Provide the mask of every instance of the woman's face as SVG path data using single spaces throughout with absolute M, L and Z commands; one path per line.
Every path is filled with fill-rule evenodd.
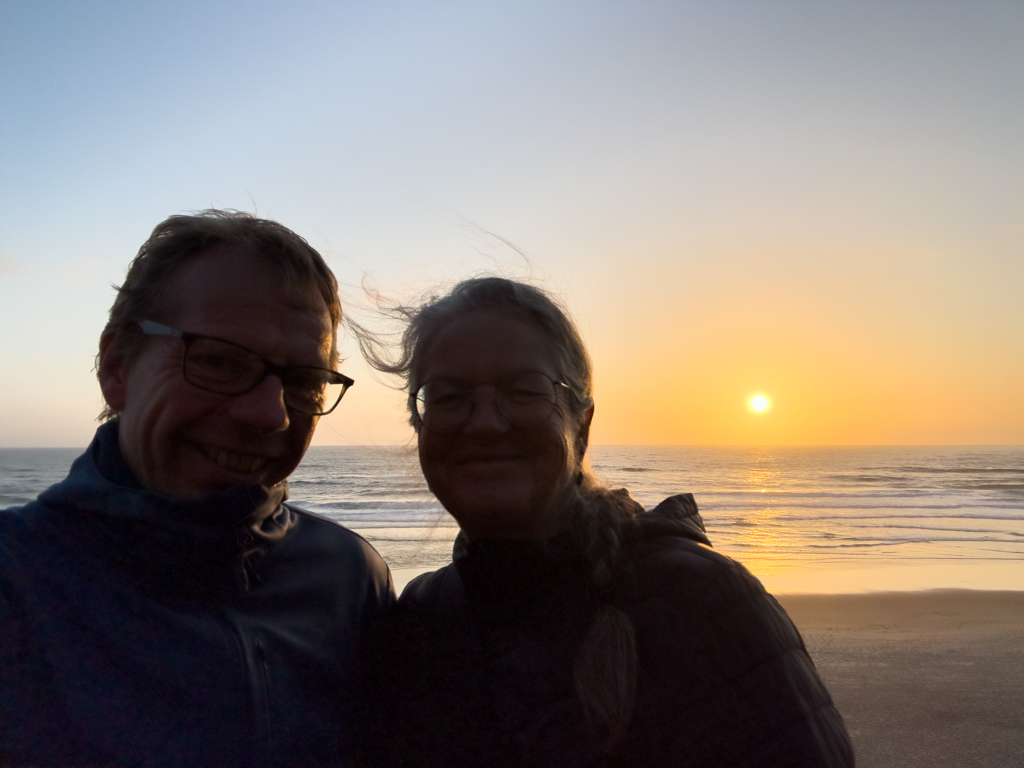
M 552 414 L 541 423 L 527 427 L 515 427 L 498 410 L 493 386 L 485 386 L 472 389 L 473 408 L 464 425 L 451 433 L 438 434 L 421 426 L 418 437 L 420 463 L 429 487 L 456 520 L 470 539 L 528 539 L 549 536 L 557 508 L 573 482 L 586 448 L 592 408 L 585 412 L 579 424 L 569 415 L 568 394 L 561 386 Z M 524 372 L 540 372 L 557 381 L 561 378 L 552 344 L 538 327 L 514 311 L 500 309 L 471 311 L 446 322 L 421 351 L 415 372 L 418 385 L 440 379 L 452 379 L 468 385 L 500 383 Z

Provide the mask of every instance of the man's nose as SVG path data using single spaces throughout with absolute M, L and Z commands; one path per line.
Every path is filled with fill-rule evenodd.
M 471 400 L 471 409 L 463 428 L 466 432 L 504 432 L 511 428 L 511 424 L 501 411 L 497 401 L 497 389 L 492 385 L 483 384 L 474 388 Z
M 253 390 L 234 397 L 230 406 L 232 416 L 252 427 L 257 434 L 269 434 L 287 429 L 290 423 L 288 409 L 284 401 L 284 394 L 282 382 L 276 374 L 269 374 Z

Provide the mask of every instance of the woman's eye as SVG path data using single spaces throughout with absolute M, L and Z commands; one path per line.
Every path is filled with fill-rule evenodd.
M 445 408 L 452 408 L 459 407 L 465 404 L 468 400 L 466 393 L 460 392 L 449 392 L 444 394 L 430 396 L 427 401 L 428 407 Z
M 531 386 L 514 386 L 505 390 L 503 394 L 508 399 L 517 402 L 531 402 L 544 399 L 548 397 L 548 392 Z

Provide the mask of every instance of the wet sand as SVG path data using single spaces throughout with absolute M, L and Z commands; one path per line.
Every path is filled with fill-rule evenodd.
M 964 590 L 938 590 L 919 592 L 848 595 L 778 595 L 779 600 L 800 629 L 811 656 L 845 720 L 853 740 L 859 768 L 1005 768 L 1024 765 L 1024 592 L 995 592 Z

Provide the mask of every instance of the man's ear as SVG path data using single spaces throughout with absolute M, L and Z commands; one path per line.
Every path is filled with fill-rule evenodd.
M 127 376 L 128 372 L 124 354 L 117 342 L 117 331 L 101 336 L 98 368 L 98 377 L 103 397 L 110 408 L 117 413 L 123 411 L 126 403 Z
M 585 455 L 589 444 L 589 431 L 594 413 L 594 406 L 592 405 L 582 413 L 580 425 L 577 431 L 574 447 L 575 447 L 577 457 L 581 462 Z

